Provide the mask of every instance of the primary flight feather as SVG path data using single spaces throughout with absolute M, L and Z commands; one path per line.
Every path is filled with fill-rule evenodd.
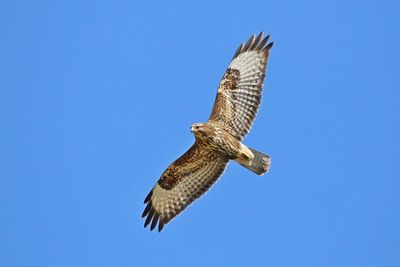
M 268 172 L 271 161 L 270 157 L 244 145 L 241 141 L 249 132 L 259 109 L 269 53 L 274 42 L 268 43 L 269 35 L 264 38 L 262 31 L 257 37 L 251 36 L 245 45 L 241 44 L 235 53 L 232 60 L 219 85 L 213 109 L 208 122 L 204 123 L 196 123 L 192 125 L 191 130 L 195 137 L 195 141 L 191 148 L 169 166 L 145 199 L 144 203 L 147 204 L 141 217 L 146 217 L 144 227 L 150 225 L 150 230 L 154 229 L 157 225 L 160 232 L 166 224 L 180 213 L 189 205 L 207 191 L 212 185 L 223 173 L 229 161 L 234 160 L 243 166 L 259 175 Z

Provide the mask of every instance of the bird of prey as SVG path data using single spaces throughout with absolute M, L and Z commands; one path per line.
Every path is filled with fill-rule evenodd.
M 252 35 L 246 43 L 240 45 L 235 54 L 219 85 L 213 109 L 208 121 L 204 123 L 196 123 L 191 126 L 191 131 L 195 137 L 195 142 L 184 154 L 170 165 L 163 173 L 144 201 L 146 205 L 142 217 L 146 217 L 144 227 L 150 225 L 150 231 L 158 225 L 158 231 L 162 230 L 164 226 L 180 213 L 189 205 L 207 191 L 223 173 L 229 161 L 234 160 L 241 165 L 259 175 L 268 172 L 271 162 L 270 157 L 244 145 L 241 141 L 249 133 L 259 108 L 260 104 L 268 57 L 273 42 L 268 43 L 269 35 L 263 38 L 263 31 L 258 36 Z

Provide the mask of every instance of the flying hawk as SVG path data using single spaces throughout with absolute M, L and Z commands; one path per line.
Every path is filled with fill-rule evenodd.
M 146 217 L 144 227 L 150 225 L 150 231 L 158 225 L 158 231 L 161 231 L 166 224 L 185 209 L 189 205 L 207 191 L 223 173 L 229 161 L 234 160 L 246 168 L 259 175 L 268 172 L 271 162 L 270 157 L 244 145 L 241 141 L 248 134 L 254 121 L 259 108 L 269 52 L 274 42 L 268 43 L 269 35 L 264 38 L 262 31 L 257 37 L 251 36 L 245 45 L 241 44 L 235 53 L 232 60 L 219 85 L 215 102 L 211 115 L 207 123 L 196 123 L 192 125 L 191 130 L 195 137 L 195 141 L 191 148 L 169 166 L 144 200 L 146 207 L 141 217 Z

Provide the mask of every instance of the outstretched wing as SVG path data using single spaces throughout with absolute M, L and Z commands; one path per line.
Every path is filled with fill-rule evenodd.
M 269 51 L 273 44 L 272 42 L 268 44 L 269 35 L 263 39 L 262 31 L 256 38 L 253 34 L 244 46 L 242 43 L 237 50 L 229 66 L 220 83 L 217 94 L 212 113 L 209 120 L 220 124 L 231 134 L 241 141 L 249 131 L 254 121 L 260 105 L 262 91 Z
M 190 149 L 178 159 L 169 166 L 164 172 L 161 177 L 143 202 L 147 205 L 141 217 L 147 216 L 144 226 L 145 227 L 151 223 L 150 230 L 154 229 L 158 222 L 158 231 L 162 230 L 163 226 L 185 209 L 191 203 L 205 193 L 222 174 L 226 167 L 228 160 L 220 157 L 212 152 L 205 149 L 195 142 Z

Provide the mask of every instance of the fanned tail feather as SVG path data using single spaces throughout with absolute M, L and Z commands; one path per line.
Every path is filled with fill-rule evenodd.
M 262 175 L 269 171 L 269 170 L 271 163 L 271 159 L 269 156 L 255 150 L 251 148 L 249 148 L 252 152 L 254 154 L 254 158 L 250 160 L 248 160 L 241 158 L 237 158 L 236 161 L 244 167 L 250 170 L 258 175 Z

